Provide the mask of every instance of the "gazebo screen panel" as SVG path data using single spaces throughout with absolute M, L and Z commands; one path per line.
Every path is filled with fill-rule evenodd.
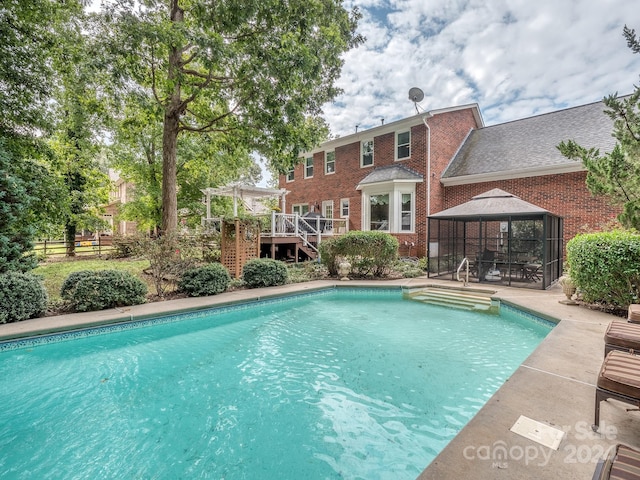
M 471 281 L 525 286 L 529 288 L 544 289 L 562 275 L 562 218 L 544 214 L 540 215 L 473 218 L 429 219 L 429 241 L 438 245 L 431 253 L 429 275 L 455 279 L 457 267 L 465 256 L 469 259 L 473 275 Z M 500 280 L 495 274 L 500 271 Z

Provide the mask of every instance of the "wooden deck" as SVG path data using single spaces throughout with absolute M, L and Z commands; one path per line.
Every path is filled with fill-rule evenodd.
M 315 260 L 319 254 L 319 247 L 323 239 L 330 238 L 345 233 L 348 229 L 348 219 L 344 218 L 338 219 L 327 219 L 320 216 L 300 216 L 296 214 L 282 214 L 273 212 L 269 228 L 263 229 L 261 240 L 261 255 L 267 255 L 275 259 L 296 262 L 303 260 Z
M 317 259 L 319 246 L 323 240 L 329 238 L 346 233 L 348 229 L 348 218 L 326 218 L 319 216 L 303 216 L 296 214 L 287 214 L 272 212 L 270 216 L 259 216 L 262 226 L 260 241 L 260 256 L 294 262 Z M 204 219 L 203 224 L 209 228 L 215 230 L 217 225 L 221 225 L 221 219 L 210 218 Z

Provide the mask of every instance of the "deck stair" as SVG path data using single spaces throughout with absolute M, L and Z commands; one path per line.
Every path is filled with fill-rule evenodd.
M 495 291 L 479 289 L 471 289 L 467 288 L 463 289 L 449 288 L 434 286 L 429 286 L 421 288 L 408 290 L 404 294 L 405 298 L 430 304 L 489 313 L 498 313 L 499 309 L 499 303 L 491 298 Z

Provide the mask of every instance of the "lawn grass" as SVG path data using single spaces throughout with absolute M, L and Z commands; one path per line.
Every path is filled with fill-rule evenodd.
M 143 274 L 143 270 L 149 267 L 149 260 L 133 260 L 129 259 L 119 260 L 91 259 L 76 259 L 69 261 L 58 261 L 41 263 L 32 273 L 41 277 L 50 301 L 56 302 L 60 300 L 60 290 L 63 283 L 69 274 L 77 271 L 86 270 L 110 270 L 108 269 L 127 271 L 141 279 L 148 284 L 146 276 Z M 151 291 L 152 285 L 149 285 Z

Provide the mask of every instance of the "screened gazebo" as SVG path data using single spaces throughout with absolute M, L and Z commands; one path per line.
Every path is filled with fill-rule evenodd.
M 460 266 L 460 277 L 465 276 L 468 262 L 469 281 L 473 282 L 545 289 L 562 275 L 563 253 L 563 222 L 561 218 L 542 208 L 524 201 L 518 197 L 499 189 L 493 189 L 472 199 L 468 202 L 432 215 L 428 219 L 429 257 L 429 277 L 456 280 Z

